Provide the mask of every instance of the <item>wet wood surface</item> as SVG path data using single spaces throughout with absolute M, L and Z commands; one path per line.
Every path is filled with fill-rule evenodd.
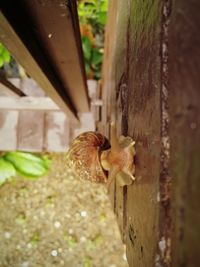
M 33 24 L 34 30 L 40 40 L 45 52 L 49 59 L 53 63 L 55 71 L 59 77 L 70 99 L 78 112 L 85 112 L 89 111 L 89 102 L 86 84 L 86 78 L 84 75 L 84 68 L 81 46 L 79 29 L 75 3 L 77 1 L 69 1 L 67 4 L 65 0 L 51 1 L 41 1 L 39 0 L 35 1 L 23 0 L 28 9 L 28 13 L 31 17 Z
M 199 18 L 200 5 L 199 1 L 185 1 L 175 0 L 171 15 L 171 25 L 169 29 L 169 43 L 171 46 L 169 53 L 169 84 L 170 96 L 169 100 L 170 120 L 171 157 L 170 168 L 173 181 L 172 192 L 172 221 L 174 230 L 172 234 L 172 260 L 173 266 L 184 266 L 193 267 L 199 266 L 200 262 L 200 247 L 199 243 L 200 237 L 200 215 L 199 211 L 200 205 L 200 109 L 200 34 L 200 16 Z
M 112 120 L 117 120 L 118 134 L 130 135 L 136 142 L 136 155 L 135 159 L 136 167 L 136 181 L 130 186 L 122 188 L 113 183 L 110 193 L 111 202 L 116 215 L 123 239 L 127 246 L 127 256 L 130 267 L 163 266 L 198 266 L 199 234 L 199 216 L 194 214 L 198 211 L 200 202 L 198 190 L 199 180 L 199 142 L 199 89 L 200 84 L 199 75 L 199 20 L 198 15 L 199 6 L 198 1 L 174 1 L 173 6 L 171 1 L 139 1 L 135 0 L 125 1 L 110 1 L 107 28 L 102 93 L 106 111 L 101 118 L 105 126 Z M 192 185 L 188 186 L 191 178 Z M 191 229 L 192 222 L 195 226 Z

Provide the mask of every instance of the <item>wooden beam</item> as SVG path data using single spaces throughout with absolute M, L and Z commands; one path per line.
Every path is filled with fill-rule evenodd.
M 6 87 L 6 86 L 1 83 L 0 84 L 0 97 L 3 96 L 20 97 L 18 95 Z
M 29 47 L 24 45 L 24 44 L 2 12 L 0 14 L 0 41 L 3 43 L 16 59 L 24 68 L 29 74 L 43 89 L 47 94 L 50 97 L 54 100 L 57 104 L 69 117 L 71 119 L 78 122 L 77 118 L 76 111 L 72 104 L 67 96 L 62 93 L 62 86 L 57 78 L 51 69 L 51 66 L 48 66 L 47 61 L 42 55 L 42 52 L 37 48 L 37 44 L 33 42 L 31 43 L 32 39 L 29 40 L 32 46 L 34 43 L 35 45 L 33 50 L 40 54 L 41 58 L 37 58 L 32 55 L 33 51 Z
M 4 85 L 4 87 L 6 87 L 8 91 L 9 91 L 15 95 L 18 96 L 25 96 L 25 94 L 18 88 L 14 85 L 2 75 L 0 73 L 0 83 Z
M 169 107 L 170 125 L 169 130 L 171 143 L 170 146 L 170 173 L 172 177 L 172 202 L 173 206 L 172 213 L 172 235 L 171 239 L 172 255 L 172 267 L 181 266 L 196 267 L 200 266 L 200 214 L 199 210 L 200 202 L 200 129 L 200 37 L 200 19 L 199 15 L 200 5 L 200 1 L 174 0 L 172 9 L 167 41 L 169 42 L 169 51 L 165 51 L 169 58 L 169 62 L 167 74 L 169 75 Z
M 53 110 L 58 111 L 59 109 L 59 107 L 53 102 L 51 98 L 47 97 L 32 97 L 28 96 L 22 97 L 17 98 L 4 96 L 0 96 L 0 110 Z
M 89 105 L 85 73 L 84 68 L 81 44 L 79 26 L 75 1 L 67 1 L 63 0 L 53 1 L 47 0 L 45 3 L 38 0 L 34 1 L 24 0 L 23 1 L 27 7 L 27 13 L 30 15 L 34 29 L 40 42 L 44 49 L 46 54 L 53 64 L 54 67 L 57 74 L 75 107 L 78 112 L 85 112 L 89 111 Z
M 51 81 L 53 80 L 55 88 L 64 98 L 68 98 L 76 112 L 87 112 L 89 109 L 89 100 L 87 90 L 86 79 L 83 60 L 83 56 L 80 35 L 76 4 L 75 1 L 67 1 L 63 0 L 53 1 L 48 0 L 44 1 L 28 1 L 24 0 L 14 3 L 10 0 L 2 2 L 2 11 L 20 38 Z

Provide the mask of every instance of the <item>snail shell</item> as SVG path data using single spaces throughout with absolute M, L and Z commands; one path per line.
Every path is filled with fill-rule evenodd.
M 71 163 L 73 168 L 77 174 L 81 179 L 99 183 L 106 183 L 107 179 L 107 174 L 103 169 L 101 165 L 100 160 L 101 152 L 108 149 L 110 145 L 108 141 L 104 136 L 99 133 L 93 132 L 86 132 L 81 134 L 72 142 L 71 147 L 67 155 Z

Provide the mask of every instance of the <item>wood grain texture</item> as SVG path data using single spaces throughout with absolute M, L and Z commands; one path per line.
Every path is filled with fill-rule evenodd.
M 17 146 L 17 134 L 18 126 L 17 128 L 18 122 L 18 112 L 16 111 L 0 111 L 0 150 L 3 151 L 16 150 Z
M 44 97 L 45 95 L 45 93 L 38 85 L 33 79 L 25 77 L 24 76 L 21 80 L 20 78 L 20 90 L 21 90 L 28 96 L 40 97 Z M 13 79 L 10 79 L 11 83 Z M 17 80 L 16 77 L 15 80 Z
M 200 218 L 199 214 L 200 202 L 199 188 L 200 184 L 200 144 L 199 140 L 200 106 L 200 34 L 199 1 L 169 1 L 139 1 L 135 0 L 125 1 L 120 0 L 110 2 L 110 9 L 107 28 L 104 69 L 103 96 L 107 103 L 103 123 L 114 118 L 117 122 L 118 135 L 122 134 L 131 136 L 136 142 L 136 155 L 135 159 L 136 167 L 136 181 L 123 190 L 114 184 L 110 194 L 122 236 L 127 246 L 127 254 L 129 265 L 139 267 L 154 266 L 195 267 L 199 266 L 200 258 L 199 250 L 200 230 L 199 232 Z
M 158 247 L 159 237 L 159 205 L 158 198 L 159 194 L 160 164 L 160 133 L 161 129 L 160 120 L 160 93 L 161 85 L 160 74 L 161 70 L 160 53 L 160 44 L 161 20 L 162 6 L 158 0 L 151 3 L 148 1 L 119 1 L 111 1 L 110 6 L 111 18 L 108 18 L 108 32 L 105 52 L 110 54 L 105 54 L 106 61 L 104 65 L 104 72 L 103 94 L 106 94 L 107 99 L 107 120 L 111 120 L 114 118 L 117 122 L 118 135 L 122 134 L 131 136 L 136 142 L 136 180 L 133 185 L 121 189 L 116 185 L 116 190 L 112 190 L 115 195 L 111 196 L 118 221 L 125 242 L 127 246 L 127 254 L 129 266 L 154 266 Z
M 28 151 L 40 152 L 43 150 L 44 130 L 44 112 L 42 111 L 29 111 L 25 110 L 27 111 L 19 111 L 18 131 L 17 142 L 17 150 Z
M 45 115 L 45 123 L 44 146 L 44 150 L 48 151 L 61 152 L 66 152 L 69 146 L 69 121 L 66 116 L 63 112 L 57 112 L 53 111 L 55 112 L 46 112 Z
M 79 27 L 74 26 L 79 22 L 74 13 L 72 14 L 73 5 L 67 5 L 65 0 L 53 1 L 31 1 L 23 0 L 28 9 L 28 14 L 30 14 L 34 29 L 44 49 L 44 52 L 53 64 L 56 73 L 59 77 L 73 104 L 78 112 L 85 112 L 89 111 L 89 101 L 86 85 L 86 79 L 84 75 L 83 59 L 80 55 L 79 50 L 81 50 L 81 45 L 80 40 L 78 43 Z M 73 12 L 77 12 L 75 5 Z
M 125 87 L 121 102 L 122 108 L 122 128 L 125 134 L 131 135 L 136 142 L 136 180 L 134 184 L 127 188 L 127 222 L 126 229 L 128 252 L 128 258 L 131 266 L 154 266 L 155 263 L 159 239 L 159 231 L 158 227 L 159 217 L 159 203 L 157 200 L 159 194 L 160 164 L 160 155 L 161 151 L 160 142 L 161 121 L 160 112 L 160 89 L 161 85 L 160 76 L 160 49 L 161 13 L 162 7 L 159 1 L 150 2 L 148 1 L 131 1 L 129 12 L 127 28 L 127 34 L 126 61 L 127 67 L 124 80 Z M 126 106 L 126 100 L 128 103 L 128 109 Z
M 47 97 L 33 97 L 29 96 L 21 97 L 16 98 L 8 96 L 1 96 L 0 99 L 0 110 L 57 110 L 58 112 L 59 108 L 54 102 L 53 102 L 51 98 Z
M 25 96 L 25 94 L 21 91 L 19 87 L 17 87 L 12 83 L 4 76 L 0 74 L 0 83 L 6 87 L 7 89 L 7 90 L 11 91 L 14 95 L 15 93 L 15 96 Z
M 169 29 L 169 67 L 170 111 L 171 124 L 170 127 L 171 151 L 171 164 L 170 168 L 173 181 L 173 193 L 172 197 L 173 209 L 173 215 L 172 252 L 173 266 L 177 266 L 198 267 L 200 263 L 200 232 L 199 228 L 200 224 L 200 215 L 199 211 L 200 207 L 200 111 L 200 19 L 199 15 L 200 7 L 200 1 L 181 1 L 177 0 L 173 2 L 171 18 L 171 23 Z

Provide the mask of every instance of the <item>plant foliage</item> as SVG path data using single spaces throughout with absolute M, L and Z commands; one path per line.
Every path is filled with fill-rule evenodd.
M 104 31 L 108 6 L 108 0 L 78 0 L 78 12 L 79 16 L 81 33 L 82 37 L 82 43 L 85 65 L 86 74 L 88 78 L 100 79 L 100 75 L 102 63 L 103 55 L 104 35 Z
M 0 43 L 0 68 L 3 67 L 4 63 L 10 63 L 11 59 L 11 56 L 7 49 L 4 47 L 2 43 Z
M 12 164 L 4 159 L 2 156 L 0 159 L 0 185 L 2 184 L 9 178 L 16 175 L 16 170 Z
M 30 153 L 21 152 L 17 151 L 12 151 L 14 152 L 8 152 L 4 154 L 4 155 L 0 157 L 0 184 L 2 184 L 8 179 L 16 175 L 17 174 L 25 178 L 30 179 L 36 179 L 46 174 L 49 168 L 51 160 L 46 156 L 37 156 Z

